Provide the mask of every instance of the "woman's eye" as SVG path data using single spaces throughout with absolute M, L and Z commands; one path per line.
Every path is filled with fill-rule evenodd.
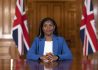
M 48 26 L 54 26 L 52 24 Z
M 47 25 L 42 26 L 45 27 L 47 27 Z

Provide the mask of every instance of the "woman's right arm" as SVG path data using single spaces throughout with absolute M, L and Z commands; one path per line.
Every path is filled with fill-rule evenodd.
M 35 38 L 31 47 L 27 53 L 27 54 L 26 58 L 32 60 L 40 60 L 38 59 L 42 56 L 36 53 L 37 52 L 36 50 L 37 48 L 38 50 L 37 45 L 38 38 Z

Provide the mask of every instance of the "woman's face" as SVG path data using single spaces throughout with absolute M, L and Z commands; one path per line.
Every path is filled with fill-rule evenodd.
M 42 28 L 44 33 L 44 34 L 48 36 L 52 35 L 55 28 L 55 27 L 51 21 L 48 21 L 44 22 L 44 23 Z

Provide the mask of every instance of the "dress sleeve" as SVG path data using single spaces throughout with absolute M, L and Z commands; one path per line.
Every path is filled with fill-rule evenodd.
M 38 50 L 37 45 L 38 38 L 35 38 L 31 46 L 31 47 L 28 52 L 26 57 L 27 59 L 36 60 L 40 60 L 38 59 L 42 56 L 36 53 L 36 50 L 37 48 Z
M 72 60 L 72 54 L 70 49 L 69 49 L 67 44 L 65 40 L 63 39 L 65 38 L 61 38 L 61 45 L 62 43 L 61 47 L 62 45 L 61 51 L 62 49 L 62 53 L 59 55 L 57 56 L 59 56 L 59 60 Z

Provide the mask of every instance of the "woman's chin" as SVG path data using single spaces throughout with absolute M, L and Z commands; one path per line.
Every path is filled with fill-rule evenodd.
M 45 36 L 52 36 L 54 34 L 50 33 L 46 33 L 48 34 L 45 34 Z

